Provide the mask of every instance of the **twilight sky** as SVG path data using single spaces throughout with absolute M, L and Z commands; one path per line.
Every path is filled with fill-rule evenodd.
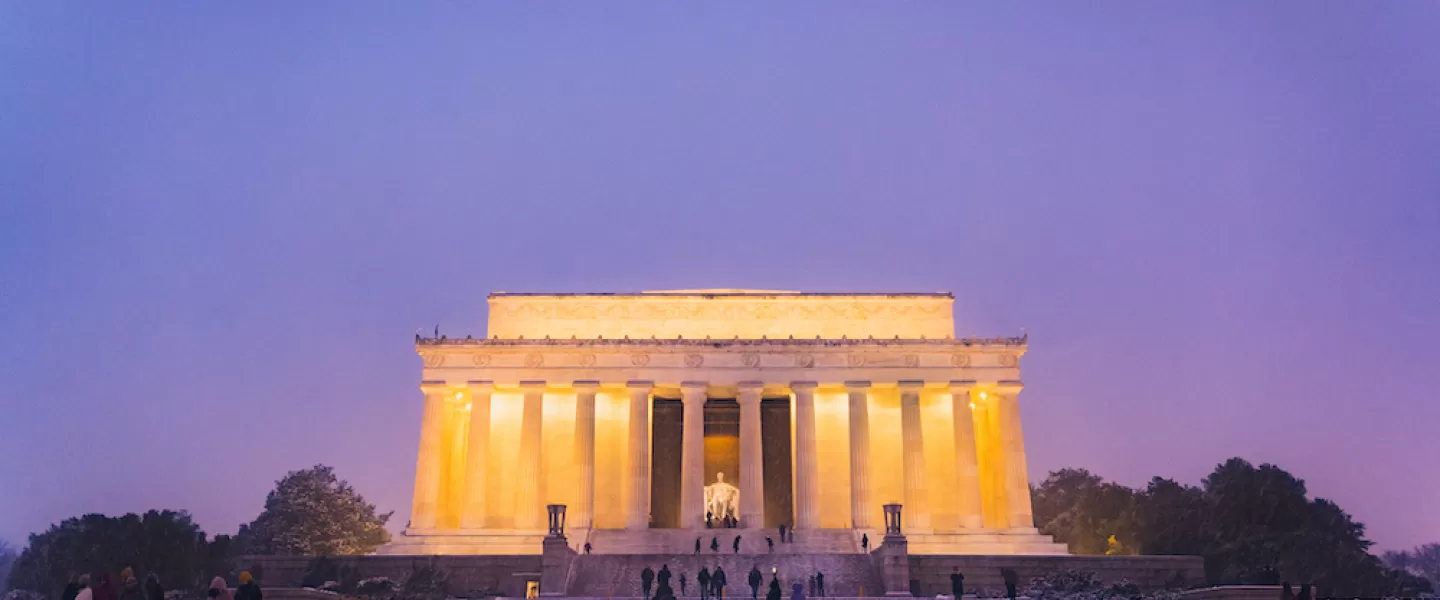
M 211 533 L 230 533 L 257 514 L 272 482 L 289 470 L 327 462 L 402 525 L 408 514 L 421 405 L 412 333 L 438 324 L 451 335 L 483 334 L 488 291 L 630 291 L 661 288 L 748 287 L 813 291 L 954 291 L 960 335 L 1031 334 L 1022 402 L 1032 479 L 1075 465 L 1134 486 L 1157 474 L 1194 484 L 1227 456 L 1280 464 L 1363 521 L 1382 550 L 1440 540 L 1440 469 L 1435 460 L 1440 393 L 1440 2 L 1016 3 L 525 3 L 88 3 L 0 1 L 0 537 L 13 541 L 73 514 L 185 508 Z

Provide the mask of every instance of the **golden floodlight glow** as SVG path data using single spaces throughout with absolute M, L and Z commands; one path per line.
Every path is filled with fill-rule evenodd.
M 461 392 L 456 392 L 455 397 L 458 400 L 463 398 L 463 393 Z
M 981 400 L 985 400 L 987 397 L 987 393 L 982 391 L 979 395 Z
M 975 403 L 971 402 L 969 405 L 972 410 L 976 408 L 976 407 Z
M 463 408 L 464 411 L 470 411 L 472 407 L 472 403 L 466 403 Z

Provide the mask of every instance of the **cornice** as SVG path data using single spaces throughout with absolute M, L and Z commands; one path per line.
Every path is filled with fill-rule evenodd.
M 980 347 L 1026 348 L 1028 344 L 1028 334 L 1018 337 L 919 339 L 888 339 L 809 338 L 711 339 L 660 339 L 656 338 L 640 339 L 622 338 L 618 339 L 538 338 L 534 339 L 448 338 L 427 338 L 416 336 L 415 343 L 417 351 L 450 347 L 496 348 L 546 346 L 579 348 L 597 346 L 674 347 L 685 348 L 704 347 L 721 349 L 731 347 L 777 346 L 828 347 L 865 347 L 920 346 L 961 348 Z

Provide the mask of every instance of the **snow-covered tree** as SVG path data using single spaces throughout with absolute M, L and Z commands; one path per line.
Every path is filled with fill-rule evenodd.
M 254 521 L 242 527 L 238 542 L 245 553 L 258 554 L 324 556 L 371 553 L 390 538 L 384 527 L 392 513 L 377 514 L 375 506 L 366 502 L 347 482 L 338 479 L 331 466 L 317 465 L 313 468 L 288 473 L 267 496 L 264 509 Z

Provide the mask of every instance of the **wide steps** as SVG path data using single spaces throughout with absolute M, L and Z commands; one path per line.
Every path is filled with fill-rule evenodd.
M 637 531 L 596 529 L 589 532 L 588 538 L 594 554 L 694 554 L 696 539 L 701 541 L 701 554 L 711 554 L 710 544 L 713 539 L 718 542 L 720 554 L 734 554 L 733 543 L 736 536 L 741 537 L 740 554 L 767 554 L 771 552 L 765 541 L 768 536 L 775 542 L 773 552 L 777 554 L 809 554 L 816 553 L 849 554 L 860 553 L 856 532 L 848 529 L 825 529 L 801 530 L 795 533 L 793 543 L 782 543 L 775 529 L 720 528 L 716 529 L 653 529 Z
M 749 597 L 750 593 L 747 581 L 751 568 L 758 568 L 764 577 L 760 593 L 763 597 L 772 577 L 778 576 L 785 598 L 790 597 L 791 584 L 798 582 L 808 585 L 809 577 L 818 573 L 824 573 L 827 596 L 884 596 L 883 583 L 871 557 L 865 554 L 735 553 L 710 553 L 708 549 L 700 555 L 693 554 L 693 537 L 690 554 L 606 555 L 596 554 L 579 556 L 573 563 L 567 595 L 574 597 L 618 597 L 641 595 L 641 572 L 646 566 L 657 572 L 666 565 L 672 573 L 671 587 L 680 595 L 679 579 L 682 573 L 689 580 L 685 596 L 699 596 L 696 576 L 703 567 L 713 572 L 717 567 L 723 569 L 728 581 L 726 596 L 733 598 Z

